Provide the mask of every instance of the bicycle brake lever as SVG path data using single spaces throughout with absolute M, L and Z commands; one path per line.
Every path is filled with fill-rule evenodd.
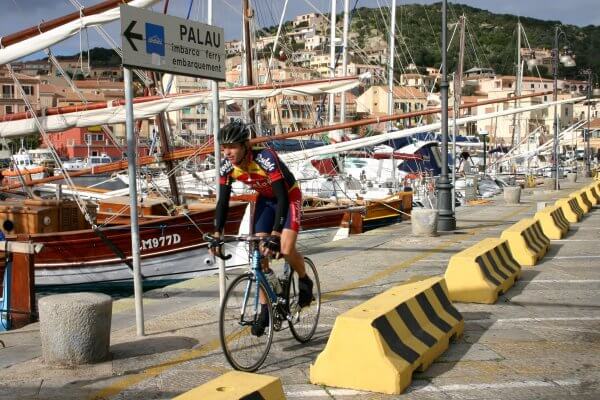
M 223 254 L 222 249 L 223 248 L 218 248 L 220 249 L 216 252 L 216 256 L 220 258 L 221 260 L 225 261 L 229 260 L 232 256 L 231 254 L 226 254 L 228 255 Z
M 215 239 L 211 234 L 207 233 L 204 233 L 202 237 L 204 241 L 209 242 Z M 232 255 L 230 254 L 226 255 L 222 254 L 215 254 L 217 257 L 225 261 L 231 259 L 232 257 Z

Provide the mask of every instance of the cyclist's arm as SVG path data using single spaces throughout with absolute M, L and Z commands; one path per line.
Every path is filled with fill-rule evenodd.
M 219 184 L 219 190 L 217 206 L 216 207 L 214 224 L 215 230 L 215 236 L 219 237 L 223 234 L 224 228 L 226 221 L 228 213 L 231 190 L 231 184 Z
M 275 196 L 277 200 L 277 204 L 275 216 L 274 221 L 274 225 L 272 229 L 273 233 L 281 233 L 283 229 L 288 213 L 289 209 L 289 205 L 288 190 L 285 183 L 284 179 L 280 179 L 272 183 L 272 189 Z

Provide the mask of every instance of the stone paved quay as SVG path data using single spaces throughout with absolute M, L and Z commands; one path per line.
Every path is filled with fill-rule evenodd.
M 600 399 L 600 209 L 596 207 L 561 240 L 552 242 L 550 251 L 535 268 L 524 268 L 521 280 L 493 305 L 456 304 L 466 321 L 464 336 L 453 344 L 426 372 L 413 374 L 413 383 L 403 395 L 392 396 L 316 386 L 308 384 L 308 367 L 324 347 L 336 316 L 390 287 L 411 277 L 442 274 L 452 255 L 486 237 L 498 237 L 506 227 L 536 212 L 536 203 L 564 197 L 585 183 L 569 184 L 564 182 L 561 192 L 525 189 L 521 205 L 506 205 L 500 196 L 489 204 L 457 208 L 458 230 L 432 238 L 411 237 L 409 224 L 405 222 L 312 248 L 311 256 L 318 266 L 324 296 L 320 324 L 313 340 L 305 345 L 298 344 L 287 329 L 276 333 L 269 357 L 259 372 L 280 377 L 288 399 L 382 399 L 395 398 L 418 399 Z M 218 290 L 216 277 L 203 277 L 145 293 L 146 337 L 136 338 L 132 298 L 114 302 L 111 344 L 112 361 L 78 368 L 50 368 L 42 364 L 38 324 L 19 330 L 0 334 L 6 348 L 0 347 L 0 399 L 110 399 L 164 399 L 171 398 L 231 370 L 220 349 L 217 326 Z

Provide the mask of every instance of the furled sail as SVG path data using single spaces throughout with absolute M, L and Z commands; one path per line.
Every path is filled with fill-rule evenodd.
M 308 82 L 300 83 L 296 86 L 276 87 L 261 89 L 261 88 L 241 90 L 232 89 L 226 90 L 219 90 L 219 97 L 221 101 L 267 98 L 279 95 L 316 95 L 342 92 L 357 87 L 361 82 L 362 76 L 314 83 Z M 74 127 L 86 127 L 109 124 L 125 123 L 125 107 L 121 105 L 114 106 L 108 103 L 104 108 L 38 117 L 46 132 L 62 131 Z M 170 112 L 204 103 L 208 103 L 213 99 L 210 91 L 202 91 L 168 96 L 147 102 L 141 102 L 134 104 L 134 116 L 135 120 L 151 118 L 162 112 Z M 13 137 L 37 133 L 38 129 L 33 118 L 24 118 L 22 119 L 0 122 L 0 137 Z
M 79 18 L 75 20 L 19 42 L 0 49 L 0 65 L 12 62 L 21 58 L 45 49 L 50 47 L 80 32 L 83 28 L 96 26 L 108 23 L 120 19 L 120 13 L 119 7 L 115 7 L 104 12 Z M 161 0 L 133 0 L 127 4 L 136 7 L 144 8 L 159 2 Z
M 364 147 L 379 144 L 394 139 L 412 136 L 417 133 L 439 130 L 441 127 L 441 122 L 434 123 L 395 131 L 389 131 L 379 135 L 375 135 L 349 141 L 336 143 L 328 145 L 281 155 L 282 160 L 286 162 L 291 162 L 305 160 L 311 157 L 327 154 L 342 152 Z M 501 117 L 518 113 L 547 108 L 555 104 L 575 103 L 584 100 L 586 97 L 579 97 L 518 108 L 513 108 L 497 112 L 460 118 L 456 120 L 457 125 L 462 125 L 480 120 Z

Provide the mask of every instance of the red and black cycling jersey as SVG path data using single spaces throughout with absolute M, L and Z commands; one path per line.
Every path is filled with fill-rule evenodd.
M 217 232 L 222 232 L 228 212 L 228 207 L 231 191 L 231 184 L 236 180 L 245 184 L 257 192 L 263 198 L 276 200 L 276 208 L 272 231 L 281 232 L 287 223 L 287 228 L 298 231 L 300 224 L 299 218 L 301 205 L 301 194 L 300 189 L 294 176 L 273 150 L 269 149 L 262 149 L 256 150 L 252 149 L 248 151 L 245 162 L 239 165 L 234 165 L 227 159 L 222 161 L 219 173 L 219 198 L 215 214 L 215 228 Z M 290 207 L 290 202 L 294 212 L 290 216 L 291 220 L 287 221 Z
M 272 184 L 277 181 L 283 179 L 287 190 L 290 191 L 298 186 L 295 178 L 284 163 L 282 163 L 277 154 L 272 149 L 253 149 L 247 154 L 248 159 L 245 168 L 234 165 L 226 159 L 221 163 L 219 185 L 230 185 L 235 180 L 239 181 L 245 184 L 262 196 L 269 198 L 275 197 L 273 190 Z

